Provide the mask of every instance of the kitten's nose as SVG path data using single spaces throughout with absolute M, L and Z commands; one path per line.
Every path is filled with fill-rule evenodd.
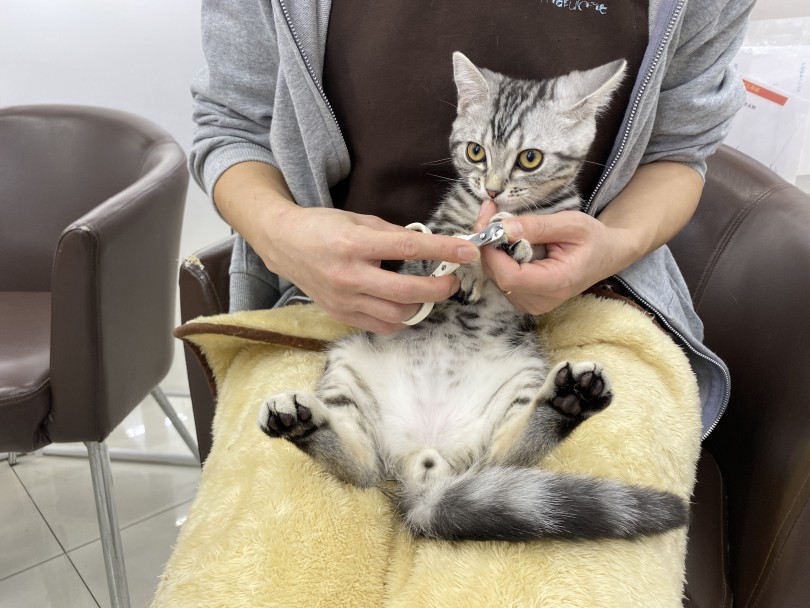
M 487 194 L 491 197 L 490 198 L 494 200 L 497 196 L 503 192 L 503 189 L 498 190 L 490 189 L 486 189 Z

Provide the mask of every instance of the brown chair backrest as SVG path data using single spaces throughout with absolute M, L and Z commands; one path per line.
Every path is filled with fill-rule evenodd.
M 731 400 L 728 409 L 706 444 L 720 467 L 727 488 L 731 579 L 736 606 L 778 607 L 810 606 L 810 550 L 810 399 L 806 396 L 810 369 L 810 197 L 743 154 L 723 147 L 711 159 L 702 201 L 692 221 L 670 245 L 687 280 L 697 310 L 705 324 L 705 343 L 727 362 L 732 376 Z
M 175 289 L 180 233 L 188 178 L 183 151 L 172 137 L 153 123 L 125 112 L 74 106 L 23 106 L 0 109 L 0 260 L 14 262 L 0 264 L 0 289 L 7 291 L 51 291 L 51 388 L 53 403 L 46 430 L 52 441 L 101 441 L 166 374 L 172 362 Z
M 106 110 L 64 106 L 25 106 L 0 109 L 0 183 L 2 187 L 0 210 L 0 260 L 20 260 L 20 264 L 0 264 L 0 291 L 49 291 L 54 255 L 60 235 L 69 224 L 141 178 L 148 150 L 161 135 L 150 123 L 136 119 L 121 120 L 121 114 Z

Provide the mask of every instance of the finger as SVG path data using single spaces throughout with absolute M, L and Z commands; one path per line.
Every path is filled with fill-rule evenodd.
M 368 295 L 384 300 L 400 304 L 420 304 L 426 302 L 438 302 L 448 298 L 458 291 L 460 284 L 458 278 L 453 275 L 441 277 L 430 277 L 398 274 L 380 269 L 375 275 L 364 291 Z
M 475 245 L 464 240 L 449 236 L 426 234 L 410 230 L 389 233 L 369 232 L 365 244 L 365 251 L 367 259 L 389 260 L 429 260 L 468 263 L 478 259 L 479 255 L 478 249 Z
M 491 252 L 482 252 L 485 272 L 499 288 L 517 310 L 534 315 L 544 314 L 557 306 L 561 301 L 555 296 L 556 281 L 552 278 L 552 274 L 538 264 L 520 264 L 515 261 L 503 251 L 492 249 Z M 544 289 L 548 289 L 548 293 L 544 294 Z
M 529 215 L 511 218 L 504 220 L 503 224 L 510 242 L 523 238 L 534 244 L 577 241 L 581 239 L 587 228 L 588 223 L 595 220 L 586 214 L 579 211 L 563 211 L 555 214 L 539 215 Z
M 350 297 L 329 299 L 329 297 L 321 298 L 312 297 L 314 301 L 318 304 L 332 317 L 340 321 L 361 329 L 384 335 L 388 335 L 402 328 L 402 321 L 412 317 L 419 308 L 420 304 L 400 304 L 363 294 L 356 294 Z
M 561 269 L 559 265 L 549 263 L 549 260 L 541 260 L 524 264 L 518 263 L 503 251 L 495 248 L 487 247 L 482 252 L 482 261 L 485 273 L 504 292 L 520 292 L 526 294 L 557 293 L 562 286 L 568 287 L 569 280 L 561 274 Z
M 503 291 L 510 291 L 520 282 L 521 270 L 521 265 L 505 252 L 495 247 L 483 247 L 481 253 L 483 266 L 485 273 Z
M 544 314 L 554 309 L 561 302 L 558 300 L 535 295 L 534 296 L 514 293 L 508 295 L 504 294 L 514 307 L 521 312 L 533 315 L 539 315 Z
M 421 307 L 421 304 L 400 304 L 383 299 L 368 295 L 361 295 L 357 301 L 357 313 L 376 320 L 374 323 L 377 327 L 374 331 L 377 333 L 389 332 L 394 329 L 401 329 L 401 324 L 415 315 Z
M 487 199 L 482 204 L 474 226 L 474 231 L 481 231 L 490 223 L 491 219 L 497 212 L 497 205 L 491 200 Z
M 366 226 L 375 230 L 392 233 L 408 231 L 409 229 L 403 226 L 397 224 L 393 224 L 373 215 L 357 214 L 346 212 L 351 215 L 354 221 L 359 225 Z
M 400 323 L 389 323 L 372 316 L 357 312 L 341 315 L 332 315 L 338 320 L 354 327 L 382 335 L 390 335 L 401 330 L 404 326 Z

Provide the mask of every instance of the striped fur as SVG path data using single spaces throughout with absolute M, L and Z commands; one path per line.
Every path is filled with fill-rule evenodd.
M 514 79 L 473 65 L 463 54 L 455 53 L 453 58 L 455 77 L 459 94 L 458 113 L 451 133 L 451 151 L 461 186 L 480 201 L 489 197 L 487 190 L 500 193 L 493 198 L 501 210 L 515 214 L 552 212 L 581 208 L 581 200 L 572 185 L 584 162 L 595 135 L 597 115 L 608 105 L 612 94 L 623 79 L 626 62 L 620 60 L 583 72 L 575 72 L 556 79 L 536 81 Z M 517 165 L 518 153 L 532 148 L 543 153 L 543 162 L 535 171 L 524 171 Z M 479 143 L 486 152 L 486 162 L 472 163 L 465 153 L 469 142 Z
M 518 312 L 477 267 L 461 269 L 463 297 L 437 304 L 428 319 L 389 338 L 366 333 L 350 335 L 330 348 L 323 373 L 314 393 L 290 392 L 271 397 L 260 407 L 259 424 L 264 433 L 290 441 L 342 480 L 361 487 L 373 487 L 395 479 L 399 489 L 393 496 L 405 522 L 415 535 L 456 540 L 529 540 L 546 537 L 581 538 L 626 538 L 666 531 L 686 523 L 686 502 L 671 494 L 610 481 L 563 475 L 537 469 L 534 465 L 585 420 L 609 406 L 612 397 L 609 378 L 597 362 L 564 362 L 552 367 L 535 330 L 535 318 Z M 430 222 L 432 230 L 449 234 L 468 233 L 477 216 L 486 180 L 514 165 L 517 154 L 528 146 L 543 150 L 548 171 L 544 176 L 508 175 L 505 191 L 495 199 L 505 212 L 546 213 L 579 205 L 569 186 L 593 137 L 592 118 L 604 104 L 624 67 L 615 64 L 541 83 L 516 80 L 477 68 L 458 53 L 453 57 L 459 93 L 459 116 L 453 127 L 453 155 L 462 179 L 439 207 Z M 491 161 L 484 170 L 466 158 L 468 142 L 483 144 Z M 405 266 L 407 272 L 426 274 L 432 269 L 425 263 L 412 262 Z M 568 119 L 575 114 L 578 123 L 564 128 L 554 124 Z M 507 191 L 515 188 L 530 191 L 513 200 Z M 566 144 L 559 149 L 542 144 L 545 139 Z

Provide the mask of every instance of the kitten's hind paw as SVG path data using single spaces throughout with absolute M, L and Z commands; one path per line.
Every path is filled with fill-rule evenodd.
M 590 362 L 585 362 L 573 364 L 566 362 L 559 365 L 551 373 L 554 379 L 554 393 L 547 401 L 548 405 L 570 418 L 583 420 L 605 409 L 611 402 L 613 395 L 610 389 L 610 383 L 606 374 L 600 365 Z
M 303 393 L 283 393 L 269 398 L 261 406 L 258 417 L 258 425 L 263 432 L 272 438 L 282 438 L 295 443 L 310 435 L 319 428 L 320 421 L 316 420 L 315 411 L 320 407 L 320 402 L 314 395 Z

